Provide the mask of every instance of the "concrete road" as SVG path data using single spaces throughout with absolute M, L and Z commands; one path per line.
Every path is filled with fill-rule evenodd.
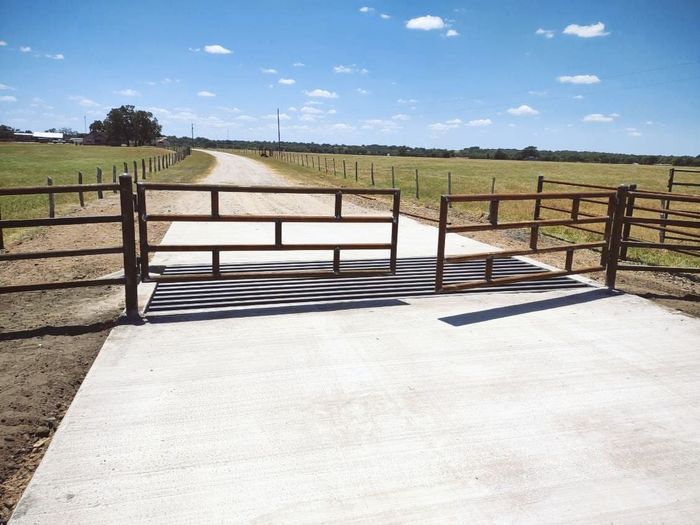
M 693 523 L 700 512 L 700 322 L 642 299 L 594 289 L 512 294 L 489 294 L 249 308 L 195 313 L 113 330 L 76 397 L 14 514 L 12 523 L 300 523 Z M 252 160 L 231 160 L 243 168 Z

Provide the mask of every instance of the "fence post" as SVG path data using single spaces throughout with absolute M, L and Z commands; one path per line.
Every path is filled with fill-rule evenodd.
M 448 195 L 452 195 L 452 177 L 451 172 L 448 171 L 447 184 L 447 191 Z M 450 209 L 452 207 L 452 203 L 450 200 L 449 205 Z
M 117 184 L 117 177 L 116 170 L 116 166 L 113 165 L 112 168 L 112 182 L 113 184 Z M 114 193 L 117 193 L 117 190 L 114 190 Z
M 55 193 L 49 191 L 48 198 L 49 215 L 50 219 L 55 217 Z M 53 186 L 53 181 L 51 177 L 47 177 L 47 186 Z
M 123 173 L 128 174 L 128 166 L 127 162 L 123 162 Z
M 135 247 L 134 210 L 134 201 L 132 193 L 132 178 L 127 174 L 119 176 L 121 213 L 122 221 L 122 236 L 123 256 L 125 299 L 125 313 L 127 318 L 133 320 L 139 318 L 137 289 L 138 283 L 136 254 Z
M 324 155 L 324 164 L 325 172 L 327 175 L 328 171 L 327 156 L 326 158 Z
M 632 217 L 634 211 L 635 196 L 628 195 L 627 199 L 627 203 L 625 209 L 625 216 Z M 624 222 L 622 229 L 622 241 L 628 241 L 629 239 L 632 225 L 628 222 Z M 622 243 L 620 250 L 620 260 L 627 260 L 628 245 Z M 637 187 L 636 184 L 631 184 L 629 187 L 629 191 L 635 191 Z
M 674 181 L 675 175 L 675 168 L 670 168 L 667 186 L 667 190 L 670 194 L 673 190 Z M 670 208 L 670 200 L 662 200 L 661 205 L 664 211 L 661 214 L 661 219 L 666 220 L 668 217 L 668 213 L 664 212 Z M 660 243 L 665 243 L 666 231 L 666 224 L 660 225 L 659 235 Z
M 357 183 L 358 179 L 358 163 L 359 162 L 355 161 L 355 180 Z
M 134 181 L 137 182 L 138 182 L 138 165 L 136 160 L 133 161 L 134 175 Z
M 533 251 L 537 249 L 539 233 L 539 225 L 531 226 L 530 239 L 530 247 Z M 533 220 L 540 220 L 541 208 L 541 199 L 536 199 L 535 204 L 533 216 Z M 537 181 L 537 186 L 536 193 L 542 193 L 543 189 L 544 179 L 544 175 L 539 175 Z
M 318 155 L 318 169 L 319 173 L 321 171 L 320 160 L 320 155 Z
M 371 166 L 371 176 L 370 178 L 372 187 L 373 186 L 375 186 L 374 172 L 373 163 L 372 161 Z
M 98 184 L 102 184 L 102 172 L 101 170 L 98 166 L 96 169 L 96 183 Z M 103 196 L 103 191 L 100 189 L 98 189 L 97 192 L 98 199 L 103 199 L 104 195 Z
M 343 158 L 343 174 L 344 178 L 347 178 L 346 167 L 346 162 Z
M 333 169 L 333 175 L 336 176 L 336 167 L 335 158 L 332 159 Z
M 615 288 L 618 263 L 620 252 L 622 228 L 624 223 L 624 215 L 627 202 L 628 186 L 622 185 L 617 188 L 614 211 L 612 215 L 612 226 L 610 230 L 609 247 L 607 255 L 606 282 L 606 286 L 611 290 Z
M 448 213 L 448 198 L 442 195 L 441 199 L 439 219 L 438 242 L 436 262 L 436 272 L 435 291 L 440 292 L 443 287 L 444 268 L 445 260 L 445 249 L 446 233 Z
M 141 160 L 142 168 L 142 179 L 146 180 L 146 168 L 145 159 L 143 159 Z
M 495 193 L 496 177 L 493 177 L 492 179 L 491 192 L 492 194 Z
M 85 206 L 84 193 L 81 191 L 78 192 L 80 206 L 83 207 Z M 83 184 L 83 176 L 82 172 L 78 172 L 78 184 L 81 185 Z
M 416 199 L 419 199 L 419 172 L 417 168 L 415 169 L 415 173 L 416 193 Z
M 395 187 L 395 170 L 393 164 L 391 167 L 391 186 L 393 190 Z
M 4 242 L 3 231 L 2 226 L 0 226 L 0 250 L 4 249 Z M 2 209 L 0 204 L 0 222 L 2 219 Z
M 152 174 L 153 170 L 152 172 L 152 157 L 149 157 L 149 174 Z
M 315 162 L 313 156 L 313 154 L 311 158 L 312 164 L 312 169 L 315 168 Z

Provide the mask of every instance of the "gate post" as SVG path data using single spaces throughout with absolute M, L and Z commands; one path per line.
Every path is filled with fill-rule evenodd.
M 137 289 L 138 283 L 135 243 L 134 214 L 133 198 L 132 193 L 132 178 L 128 174 L 124 174 L 119 177 L 121 214 L 122 220 L 123 264 L 124 269 L 125 291 L 125 312 L 127 318 L 133 320 L 139 318 Z
M 606 286 L 611 290 L 615 288 L 617 270 L 620 253 L 623 226 L 629 188 L 625 185 L 620 185 L 617 190 L 614 212 L 610 218 L 612 225 L 610 231 L 609 247 L 607 256 L 606 267 Z
M 448 211 L 449 197 L 442 195 L 441 199 L 439 221 L 439 227 L 438 242 L 436 258 L 436 273 L 435 290 L 437 294 L 442 291 L 443 285 L 445 257 L 445 250 L 446 234 Z

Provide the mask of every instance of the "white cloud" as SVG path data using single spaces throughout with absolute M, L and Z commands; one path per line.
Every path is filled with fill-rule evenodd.
M 124 89 L 122 90 L 116 91 L 113 93 L 117 94 L 131 97 L 138 96 L 141 94 L 137 91 L 132 89 Z
M 397 98 L 397 103 L 402 104 L 414 104 L 418 102 L 416 99 L 405 99 L 399 98 L 398 100 Z
M 572 98 L 576 100 L 580 100 L 584 99 L 584 96 L 583 95 L 576 95 Z
M 618 114 L 614 113 L 607 115 L 602 114 L 598 113 L 590 114 L 583 117 L 582 121 L 585 122 L 604 123 L 613 122 L 615 118 L 620 116 Z
M 406 121 L 410 120 L 411 117 L 409 115 L 403 114 L 399 113 L 401 114 L 396 114 L 391 117 L 393 119 L 391 120 L 402 121 Z
M 343 131 L 350 131 L 355 130 L 354 126 L 343 123 L 337 123 L 333 125 L 330 127 L 334 130 Z
M 457 125 L 462 124 L 462 120 L 458 118 L 454 118 L 456 119 L 453 119 L 446 121 L 446 124 L 451 125 Z
M 232 51 L 218 44 L 214 44 L 210 45 L 205 45 L 203 50 L 207 53 L 212 54 L 219 54 L 224 55 L 231 54 Z
M 594 84 L 602 82 L 597 75 L 585 74 L 587 75 L 576 75 L 570 76 L 566 75 L 557 77 L 557 79 L 560 83 L 577 84 Z
M 359 94 L 364 95 L 370 94 L 369 93 L 369 91 L 361 88 L 357 88 L 356 90 Z
M 437 16 L 427 15 L 425 16 L 419 17 L 411 19 L 406 23 L 406 28 L 411 29 L 427 31 L 432 30 L 437 30 L 442 29 L 446 26 L 442 18 Z
M 322 89 L 316 89 L 309 91 L 304 91 L 304 94 L 310 97 L 319 98 L 327 98 L 331 99 L 338 98 L 337 93 Z
M 296 112 L 299 110 L 296 107 L 292 106 L 291 105 L 288 109 L 288 111 L 292 112 Z
M 218 106 L 218 109 L 225 112 L 230 113 L 240 113 L 241 110 L 237 107 Z
M 55 60 L 64 60 L 65 56 L 61 53 L 57 53 L 59 54 L 46 54 L 44 55 L 47 59 L 48 58 Z
M 633 127 L 624 128 L 626 129 L 624 130 L 627 131 L 629 136 L 637 137 L 642 136 L 642 133 L 637 130 L 637 129 Z
M 359 12 L 364 13 L 370 13 L 375 11 L 376 10 L 372 7 L 364 6 L 359 9 Z
M 7 46 L 7 42 L 3 40 L 0 40 L 0 47 L 2 47 Z
M 535 33 L 537 35 L 543 36 L 544 38 L 549 39 L 553 38 L 555 33 L 553 30 L 547 30 L 542 28 L 538 28 Z
M 488 119 L 480 119 L 470 120 L 467 124 L 468 126 L 475 127 L 484 127 L 492 125 L 492 123 L 491 119 L 486 118 Z
M 380 16 L 382 19 L 387 20 L 391 18 L 391 16 L 387 14 L 382 13 L 381 15 L 380 13 Z
M 377 130 L 388 133 L 401 129 L 401 126 L 396 123 L 395 121 L 382 119 L 368 119 L 362 121 L 361 129 L 370 129 Z
M 258 118 L 247 115 L 243 115 L 236 117 L 237 120 L 250 122 L 257 121 L 257 119 Z
M 602 37 L 610 34 L 609 32 L 605 32 L 605 24 L 601 22 L 586 26 L 582 26 L 575 24 L 568 25 L 563 31 L 563 33 L 577 36 L 583 38 Z
M 649 120 L 650 121 L 646 121 L 645 124 L 648 125 L 653 125 L 654 123 L 653 121 Z
M 277 114 L 267 114 L 269 115 L 264 115 L 262 118 L 266 120 L 276 120 L 277 118 Z M 284 121 L 291 120 L 290 116 L 282 112 L 279 116 L 280 121 Z
M 303 114 L 316 115 L 321 114 L 324 112 L 323 111 L 317 108 L 310 106 L 305 106 L 301 108 L 300 112 Z
M 80 96 L 72 96 L 68 99 L 75 101 L 80 105 L 84 107 L 98 107 L 101 105 L 100 104 L 88 98 Z
M 446 34 L 445 36 L 448 37 L 455 37 L 459 36 L 460 33 L 457 31 L 453 29 L 449 29 Z
M 513 123 L 510 123 L 506 125 L 509 126 L 507 127 L 513 128 L 517 127 L 517 125 Z
M 291 65 L 294 67 L 305 67 L 305 64 L 301 62 L 296 62 Z
M 510 114 L 516 116 L 534 116 L 539 114 L 539 112 L 533 108 L 527 105 L 521 105 L 516 108 L 510 108 L 506 111 Z
M 296 83 L 297 82 L 293 79 L 289 78 L 280 78 L 278 81 L 279 84 L 286 85 L 292 85 Z
M 201 48 L 193 48 L 189 47 L 188 50 L 189 51 L 195 53 L 201 51 Z
M 2 83 L 0 83 L 0 90 L 13 90 L 15 89 L 10 86 Z
M 29 46 L 20 46 L 19 51 L 23 53 L 27 53 L 31 52 L 32 48 Z
M 529 96 L 530 95 L 537 96 L 545 96 L 549 93 L 545 90 L 539 91 L 535 90 L 532 90 L 528 91 Z
M 364 68 L 360 68 L 355 64 L 347 66 L 343 65 L 334 66 L 333 69 L 334 72 L 340 74 L 349 74 L 356 73 L 367 74 L 368 70 Z
M 197 96 L 202 97 L 215 97 L 216 95 L 217 94 L 204 90 L 197 92 Z
M 0 96 L 0 102 L 11 102 L 9 103 L 15 102 L 17 101 L 16 97 L 8 95 L 3 95 L 5 96 Z
M 275 69 L 271 68 L 260 68 L 260 71 L 265 74 L 276 74 L 279 72 Z

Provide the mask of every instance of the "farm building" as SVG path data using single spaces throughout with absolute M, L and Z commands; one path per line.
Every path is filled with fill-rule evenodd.
M 97 131 L 91 132 L 84 137 L 82 144 L 85 145 L 107 145 L 107 137 L 105 133 Z
M 50 142 L 63 142 L 64 138 L 63 133 L 57 132 L 18 132 L 14 134 L 15 140 L 21 142 L 41 142 L 45 143 Z

